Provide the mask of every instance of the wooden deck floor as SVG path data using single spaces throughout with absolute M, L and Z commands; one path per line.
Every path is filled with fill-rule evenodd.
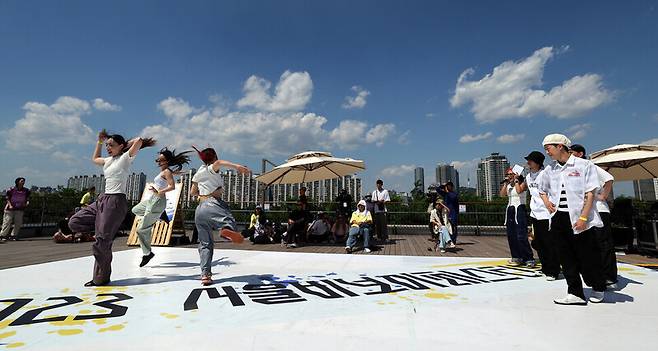
M 478 257 L 505 258 L 510 256 L 506 236 L 461 236 L 457 248 L 454 252 L 439 253 L 431 250 L 433 243 L 427 240 L 427 235 L 391 235 L 392 243 L 379 246 L 379 249 L 375 250 L 367 255 L 441 256 Z M 87 256 L 91 255 L 91 243 L 61 244 L 55 244 L 48 238 L 41 237 L 25 239 L 17 242 L 8 242 L 0 245 L 0 269 L 11 268 Z M 337 254 L 344 254 L 343 245 L 312 244 L 292 249 L 288 249 L 278 244 L 264 245 L 253 245 L 246 240 L 243 244 L 233 244 L 229 242 L 216 242 L 216 249 L 227 249 L 273 251 Z M 658 267 L 658 258 L 636 254 L 627 254 L 619 253 L 617 257 L 619 262 L 648 266 Z M 127 237 L 117 237 L 114 242 L 113 251 L 120 251 L 134 248 L 126 245 Z M 177 246 L 195 248 L 197 245 Z M 358 251 L 353 254 L 367 254 L 362 251 Z M 157 246 L 153 249 L 157 254 Z

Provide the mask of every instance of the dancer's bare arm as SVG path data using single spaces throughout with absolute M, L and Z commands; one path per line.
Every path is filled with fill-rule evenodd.
M 248 167 L 244 166 L 224 160 L 218 160 L 214 162 L 212 167 L 214 172 L 219 172 L 219 171 L 221 167 L 232 168 L 236 170 L 240 173 L 249 173 L 251 172 Z

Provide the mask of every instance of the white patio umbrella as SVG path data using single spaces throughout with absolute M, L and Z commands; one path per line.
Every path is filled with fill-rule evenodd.
M 331 153 L 315 151 L 310 151 L 297 154 L 289 158 L 286 163 L 282 164 L 267 172 L 256 177 L 256 180 L 269 186 L 275 184 L 294 184 L 336 178 L 355 173 L 356 172 L 365 170 L 365 163 L 361 160 L 356 160 L 349 158 L 339 158 L 333 157 Z
M 596 164 L 610 173 L 615 177 L 615 181 L 624 181 L 645 179 L 658 178 L 658 145 L 643 145 L 624 144 L 611 147 L 591 154 L 591 160 Z

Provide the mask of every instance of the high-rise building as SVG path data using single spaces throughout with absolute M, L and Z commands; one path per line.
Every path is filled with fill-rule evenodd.
M 346 176 L 318 181 L 299 184 L 276 184 L 269 187 L 268 191 L 267 200 L 276 206 L 282 205 L 285 201 L 296 199 L 299 193 L 299 189 L 303 186 L 307 188 L 307 196 L 309 200 L 316 203 L 329 202 L 334 202 L 341 189 L 345 189 L 352 197 L 356 201 L 362 198 L 362 186 L 361 179 L 352 175 L 346 175 Z
M 654 201 L 658 200 L 658 178 L 653 179 L 633 180 L 633 186 L 636 199 L 644 201 Z
M 96 188 L 96 193 L 99 194 L 104 193 L 105 189 L 105 182 L 104 175 L 82 175 L 71 177 L 70 176 L 67 182 L 67 188 L 76 190 L 77 191 L 85 191 L 93 186 Z
M 192 197 L 190 191 L 193 177 L 197 170 L 193 168 L 188 170 L 180 176 L 179 181 L 182 184 L 181 189 L 180 199 L 182 206 L 186 208 L 189 207 L 192 202 Z
M 477 170 L 477 192 L 479 196 L 484 198 L 489 201 L 498 196 L 502 181 L 505 179 L 505 172 L 510 165 L 505 156 L 498 153 L 493 153 L 479 162 Z
M 420 191 L 423 192 L 425 191 L 424 174 L 424 169 L 421 167 L 416 167 L 414 171 L 414 190 Z
M 136 202 L 141 200 L 141 197 L 146 185 L 146 175 L 142 172 L 138 173 L 133 173 L 129 175 L 126 187 L 126 197 L 128 201 Z
M 444 164 L 437 164 L 436 169 L 436 184 L 444 184 L 450 181 L 454 184 L 456 190 L 458 190 L 460 186 L 459 176 L 459 172 L 452 165 Z

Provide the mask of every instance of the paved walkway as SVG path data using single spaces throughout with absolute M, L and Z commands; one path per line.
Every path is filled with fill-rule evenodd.
M 433 244 L 426 235 L 391 235 L 392 243 L 379 246 L 379 249 L 366 255 L 434 256 L 453 257 L 468 257 L 501 258 L 510 257 L 506 237 L 502 236 L 461 236 L 455 252 L 440 253 L 428 250 Z M 91 243 L 61 244 L 55 244 L 48 238 L 41 237 L 25 239 L 17 242 L 9 242 L 0 245 L 0 269 L 10 268 L 87 256 L 91 256 Z M 225 249 L 316 253 L 339 254 L 345 254 L 342 245 L 314 244 L 293 249 L 287 249 L 278 244 L 264 245 L 253 245 L 246 240 L 243 244 L 233 244 L 229 242 L 216 242 L 216 249 Z M 617 261 L 638 265 L 658 267 L 658 258 L 635 254 L 624 255 L 618 252 Z M 119 237 L 115 239 L 113 248 L 115 252 L 134 248 L 126 245 L 127 237 Z M 196 244 L 178 247 L 196 248 Z M 356 251 L 357 255 L 366 254 L 361 251 Z M 158 249 L 154 247 L 156 254 Z

